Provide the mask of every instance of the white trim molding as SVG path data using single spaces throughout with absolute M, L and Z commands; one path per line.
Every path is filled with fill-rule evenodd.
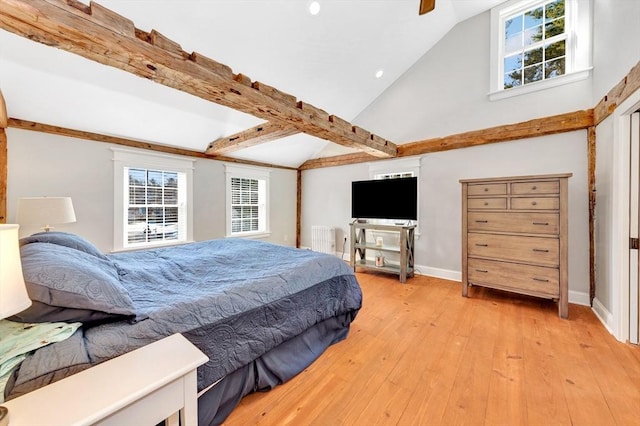
M 514 88 L 504 89 L 504 62 L 503 58 L 504 44 L 504 20 L 515 14 L 522 13 L 538 4 L 542 4 L 546 0 L 509 0 L 491 9 L 490 60 L 490 70 L 489 99 L 494 101 L 563 85 L 590 78 L 592 67 L 592 9 L 591 0 L 565 0 L 565 18 L 566 40 L 565 74 L 554 78 L 546 79 Z
M 271 170 L 269 169 L 251 166 L 247 166 L 225 163 L 225 184 L 226 200 L 225 207 L 226 237 L 259 238 L 265 238 L 271 236 L 270 227 L 270 176 Z M 241 178 L 254 179 L 259 181 L 263 181 L 265 186 L 264 191 L 265 200 L 262 214 L 265 214 L 261 219 L 264 223 L 263 229 L 253 232 L 232 233 L 231 214 L 232 193 L 231 188 L 231 177 Z
M 185 230 L 184 237 L 179 240 L 138 247 L 139 248 L 174 245 L 193 241 L 193 172 L 195 160 L 189 158 L 143 151 L 130 150 L 112 147 L 114 170 L 114 209 L 113 252 L 135 249 L 137 248 L 125 246 L 124 232 L 127 221 L 127 213 L 125 208 L 129 194 L 125 190 L 125 176 L 124 169 L 128 167 L 167 170 L 185 174 L 186 205 L 185 218 Z

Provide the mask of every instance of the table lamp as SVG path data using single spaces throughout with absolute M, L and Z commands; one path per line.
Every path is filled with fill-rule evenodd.
M 26 197 L 18 199 L 17 210 L 17 221 L 23 226 L 27 225 L 40 226 L 47 232 L 52 229 L 51 224 L 60 224 L 77 222 L 71 198 L 69 197 Z

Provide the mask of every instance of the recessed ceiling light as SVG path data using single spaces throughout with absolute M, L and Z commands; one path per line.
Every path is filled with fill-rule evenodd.
M 379 70 L 375 73 L 375 77 L 379 79 L 380 78 L 383 76 L 384 72 L 381 68 L 380 70 Z
M 313 15 L 317 15 L 319 13 L 320 9 L 320 3 L 317 1 L 312 1 L 309 5 L 309 13 Z

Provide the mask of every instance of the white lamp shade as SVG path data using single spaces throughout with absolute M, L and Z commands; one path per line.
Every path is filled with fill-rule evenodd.
M 26 226 L 30 225 L 43 227 L 48 230 L 50 224 L 58 224 L 71 223 L 76 221 L 75 213 L 73 207 L 72 201 L 70 197 L 27 197 L 18 199 L 17 210 L 17 220 L 21 225 Z
M 21 264 L 18 234 L 19 225 L 13 224 L 0 224 L 0 319 L 19 313 L 31 305 L 31 301 L 28 296 L 24 281 Z

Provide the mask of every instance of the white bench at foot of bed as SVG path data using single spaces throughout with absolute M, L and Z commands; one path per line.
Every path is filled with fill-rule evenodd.
M 2 404 L 9 409 L 9 426 L 68 425 L 155 425 L 167 418 L 169 425 L 198 425 L 196 368 L 208 361 L 208 357 L 181 335 L 176 334 L 118 357 Z

